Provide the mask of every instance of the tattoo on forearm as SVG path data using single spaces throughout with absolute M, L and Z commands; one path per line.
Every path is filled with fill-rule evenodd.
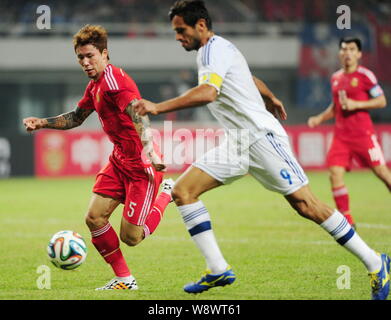
M 154 152 L 153 141 L 153 137 L 152 132 L 150 126 L 150 121 L 148 116 L 140 116 L 135 112 L 133 107 L 133 103 L 137 101 L 137 99 L 131 102 L 126 109 L 127 114 L 128 113 L 132 120 L 135 128 L 138 133 L 140 138 L 143 145 L 143 150 L 157 171 L 161 171 L 165 170 L 166 166 L 162 163 L 162 159 Z
M 82 109 L 77 107 L 74 111 L 60 115 L 55 117 L 47 118 L 47 123 L 46 128 L 56 129 L 61 130 L 67 130 L 81 125 L 84 121 L 93 111 L 94 110 L 86 109 Z
M 133 100 L 128 106 L 126 110 L 127 112 L 131 117 L 134 124 L 135 128 L 139 135 L 143 145 L 149 151 L 151 151 L 149 147 L 152 149 L 152 135 L 150 127 L 150 121 L 148 116 L 141 116 L 136 113 L 133 108 L 133 103 L 138 100 Z

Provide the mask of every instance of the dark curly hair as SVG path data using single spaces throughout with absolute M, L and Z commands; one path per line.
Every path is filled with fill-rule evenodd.
M 212 21 L 204 2 L 205 1 L 197 0 L 192 1 L 188 0 L 179 0 L 174 3 L 169 12 L 170 21 L 172 21 L 175 15 L 182 17 L 187 25 L 194 27 L 199 20 L 200 19 L 205 19 L 207 28 L 212 31 Z

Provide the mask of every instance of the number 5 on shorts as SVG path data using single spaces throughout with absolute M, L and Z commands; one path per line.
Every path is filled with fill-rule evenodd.
M 287 170 L 286 169 L 282 169 L 280 172 L 281 177 L 289 182 L 289 185 L 292 185 L 293 183 L 291 177 L 291 176 Z
M 127 214 L 129 218 L 133 217 L 135 209 L 135 207 L 137 204 L 138 203 L 130 202 L 129 206 L 129 210 Z

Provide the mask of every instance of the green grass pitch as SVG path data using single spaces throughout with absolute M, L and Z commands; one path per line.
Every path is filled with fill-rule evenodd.
M 104 285 L 113 276 L 110 267 L 106 265 L 90 242 L 90 236 L 84 221 L 94 179 L 89 178 L 45 179 L 18 179 L 0 180 L 0 299 L 94 299 L 159 300 L 206 299 L 210 300 L 317 299 L 370 299 L 369 281 L 364 266 L 354 257 L 334 242 L 330 236 L 313 223 L 298 216 L 281 196 L 265 190 L 252 177 L 246 177 L 232 184 L 212 191 L 204 195 L 202 199 L 210 211 L 215 232 L 223 253 L 237 274 L 237 281 L 231 286 L 213 289 L 200 295 L 189 295 L 183 292 L 182 286 L 191 281 L 198 280 L 205 267 L 203 259 L 188 235 L 174 205 L 170 204 L 163 220 L 156 233 L 136 247 L 132 248 L 120 245 L 138 283 L 140 290 L 121 292 L 95 292 L 94 288 Z M 350 192 L 351 206 L 361 237 L 376 250 L 390 253 L 391 227 L 390 201 L 389 192 L 369 171 L 348 173 L 346 180 Z M 46 256 L 46 246 L 52 234 L 58 231 L 67 229 L 77 231 L 85 237 L 88 248 L 87 261 L 74 271 L 64 271 L 53 267 Z M 312 189 L 319 198 L 333 206 L 327 174 L 320 172 L 309 173 Z M 37 288 L 37 280 L 40 276 L 36 269 L 42 265 L 50 266 L 51 290 Z M 336 271 L 342 264 L 350 269 L 350 289 L 338 289 L 336 280 L 343 275 Z M 111 219 L 112 225 L 118 230 L 122 209 L 118 207 Z

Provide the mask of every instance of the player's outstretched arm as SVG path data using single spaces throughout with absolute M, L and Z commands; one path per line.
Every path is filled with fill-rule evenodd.
M 308 126 L 311 128 L 317 127 L 317 126 L 326 121 L 333 119 L 335 115 L 334 112 L 334 105 L 335 104 L 331 103 L 326 110 L 319 114 L 315 116 L 310 117 L 307 122 Z
M 216 100 L 217 96 L 217 92 L 216 88 L 208 84 L 202 84 L 189 90 L 182 95 L 178 97 L 156 104 L 144 99 L 137 101 L 134 105 L 135 112 L 142 116 L 148 114 L 157 115 L 157 114 L 175 111 L 182 109 L 203 106 Z
M 263 99 L 264 99 L 267 110 L 273 114 L 276 118 L 280 118 L 282 120 L 286 120 L 287 118 L 287 114 L 282 102 L 278 99 L 277 99 L 273 93 L 262 80 L 254 76 L 253 77 L 254 81 Z
M 44 128 L 54 129 L 61 130 L 66 130 L 74 128 L 81 125 L 84 121 L 94 110 L 88 109 L 82 109 L 76 106 L 75 110 L 68 113 L 62 114 L 58 116 L 47 118 L 41 118 L 29 117 L 24 119 L 23 123 L 27 131 L 31 132 L 37 130 Z
M 139 100 L 133 100 L 126 109 L 126 111 L 132 119 L 135 128 L 140 138 L 144 148 L 143 150 L 150 161 L 157 171 L 162 171 L 166 169 L 166 166 L 162 162 L 161 158 L 155 153 L 153 146 L 153 137 L 150 126 L 150 121 L 148 115 L 140 116 L 134 109 L 134 104 Z

